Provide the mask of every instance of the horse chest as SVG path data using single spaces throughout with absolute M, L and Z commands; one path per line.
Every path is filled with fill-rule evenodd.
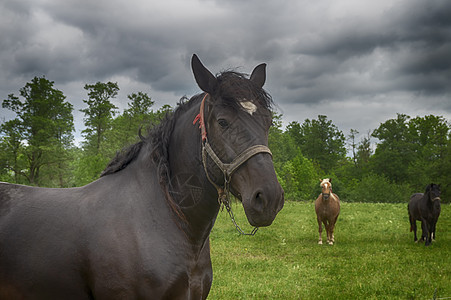
M 316 209 L 317 214 L 326 217 L 333 216 L 337 214 L 337 205 L 332 200 L 328 200 L 327 202 L 323 200 L 321 200 L 317 202 L 315 207 Z

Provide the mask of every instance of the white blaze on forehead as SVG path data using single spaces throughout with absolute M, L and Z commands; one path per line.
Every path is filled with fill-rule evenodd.
M 328 178 L 325 179 L 324 178 L 320 184 L 320 186 L 327 188 L 331 187 L 331 184 Z
M 245 100 L 239 102 L 241 106 L 242 106 L 245 111 L 251 115 L 253 115 L 253 113 L 257 111 L 257 106 L 253 103 L 251 101 Z

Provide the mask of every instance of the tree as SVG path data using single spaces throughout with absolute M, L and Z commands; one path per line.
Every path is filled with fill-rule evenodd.
M 283 165 L 287 162 L 293 159 L 297 154 L 298 150 L 296 145 L 293 139 L 287 132 L 283 132 L 281 128 L 282 126 L 282 115 L 278 115 L 273 112 L 273 125 L 270 127 L 268 139 L 269 148 L 270 148 L 273 154 L 273 160 L 276 172 L 280 172 Z
M 391 181 L 402 183 L 407 181 L 407 166 L 413 161 L 415 153 L 409 135 L 408 124 L 409 116 L 402 114 L 397 114 L 397 118 L 389 120 L 381 124 L 377 129 L 373 131 L 372 136 L 380 140 L 378 144 L 374 155 L 372 158 L 373 167 L 375 172 L 380 175 L 384 175 Z
M 314 194 L 315 188 L 318 184 L 319 175 L 318 175 L 312 162 L 303 156 L 298 147 L 296 156 L 284 163 L 277 171 L 278 178 L 285 192 L 286 199 L 298 201 L 303 200 L 309 200 L 314 198 Z
M 84 145 L 85 149 L 95 154 L 101 153 L 101 146 L 104 140 L 104 136 L 106 131 L 111 128 L 111 123 L 113 118 L 116 113 L 117 107 L 109 100 L 117 96 L 119 89 L 118 84 L 110 82 L 106 83 L 97 82 L 96 84 L 90 85 L 86 84 L 84 89 L 88 91 L 88 99 L 82 101 L 88 105 L 88 108 L 79 110 L 85 114 L 84 123 L 87 128 L 81 132 L 84 134 L 85 141 Z
M 356 136 L 360 133 L 356 130 L 351 128 L 350 133 L 348 136 L 348 140 L 352 149 L 352 159 L 355 166 L 357 166 L 357 159 L 356 150 L 357 146 L 356 141 Z
M 23 160 L 21 164 L 21 153 L 23 153 L 22 136 L 23 136 L 21 123 L 19 119 L 15 119 L 8 121 L 1 125 L 0 131 L 2 135 L 0 144 L 1 148 L 0 151 L 0 155 L 2 170 L 7 175 L 10 171 L 12 174 L 12 178 L 5 177 L 4 181 L 12 181 L 16 183 L 20 183 L 19 179 L 20 177 L 20 171 L 24 169 L 25 166 Z
M 124 114 L 127 114 L 133 117 L 140 116 L 148 115 L 152 112 L 151 107 L 155 104 L 147 94 L 148 93 L 139 92 L 137 93 L 131 93 L 133 94 L 127 96 L 130 101 L 129 103 L 128 101 L 128 106 L 129 108 L 124 111 Z
M 9 161 L 8 167 L 15 173 L 25 177 L 30 184 L 43 184 L 38 179 L 43 166 L 53 169 L 52 173 L 60 174 L 64 169 L 63 163 L 67 159 L 65 150 L 72 144 L 74 128 L 71 104 L 65 101 L 65 97 L 61 91 L 54 88 L 54 82 L 42 77 L 34 77 L 31 82 L 27 83 L 20 91 L 23 101 L 13 94 L 8 95 L 8 99 L 3 101 L 2 106 L 15 112 L 17 118 L 2 125 L 3 141 L 7 143 L 10 154 L 10 158 L 14 161 Z M 21 153 L 26 161 L 26 169 L 19 168 L 18 160 Z
M 363 137 L 357 147 L 356 160 L 356 165 L 358 169 L 362 172 L 366 172 L 370 159 L 372 155 L 371 143 L 371 139 L 370 132 L 368 132 L 367 136 Z
M 449 138 L 449 134 L 450 128 L 445 119 L 440 116 L 429 115 L 424 117 L 418 117 L 411 119 L 408 125 L 410 142 L 415 153 L 413 160 L 408 167 L 409 182 L 417 189 L 424 188 L 425 183 L 439 182 L 443 174 L 448 174 L 451 170 L 446 168 L 447 149 Z
M 418 189 L 423 188 L 426 183 L 436 181 L 445 170 L 442 169 L 444 159 L 446 156 L 446 151 L 449 138 L 449 126 L 443 117 L 432 116 L 418 117 L 411 120 L 409 116 L 402 114 L 398 114 L 396 119 L 389 120 L 382 124 L 373 132 L 372 136 L 377 138 L 381 141 L 377 145 L 375 154 L 371 159 L 374 170 L 377 174 L 384 174 L 388 179 L 397 183 L 409 183 Z
M 345 138 L 342 132 L 329 120 L 327 120 L 327 116 L 319 115 L 317 120 L 312 120 L 306 119 L 303 124 L 299 127 L 299 133 L 292 130 L 289 131 L 292 136 L 296 134 L 295 138 L 299 141 L 299 146 L 303 155 L 317 163 L 324 172 L 327 172 L 337 166 L 338 162 L 346 157 Z M 291 128 L 298 128 L 297 126 L 291 126 Z
M 152 108 L 154 101 L 145 93 L 139 92 L 128 95 L 130 102 L 128 102 L 128 109 L 125 109 L 123 113 L 113 119 L 111 126 L 111 130 L 108 130 L 105 134 L 104 150 L 105 154 L 108 158 L 112 158 L 116 153 L 116 152 L 124 147 L 139 141 L 139 130 L 143 131 L 143 135 L 150 125 L 151 126 L 159 123 L 163 115 L 172 110 L 172 108 L 168 105 L 163 106 L 163 107 L 155 112 Z

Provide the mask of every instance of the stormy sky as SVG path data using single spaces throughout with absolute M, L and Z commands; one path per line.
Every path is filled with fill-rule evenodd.
M 451 122 L 451 0 L 381 0 L 377 1 L 343 0 L 308 1 L 300 0 L 217 0 L 131 0 L 125 1 L 109 0 L 1 0 L 0 5 L 0 100 L 6 99 L 11 92 L 19 96 L 19 89 L 34 77 L 43 75 L 55 83 L 54 87 L 62 91 L 73 105 L 77 140 L 83 128 L 83 113 L 79 112 L 87 95 L 84 85 L 99 82 L 116 81 L 121 89 L 117 98 L 111 101 L 122 110 L 127 107 L 127 94 L 140 91 L 146 92 L 156 102 L 155 109 L 167 104 L 174 106 L 183 95 L 190 96 L 200 92 L 194 81 L 190 68 L 190 58 L 195 52 L 212 73 L 232 69 L 249 74 L 255 66 L 263 62 L 268 63 L 266 90 L 270 92 L 286 125 L 292 121 L 303 122 L 306 118 L 315 119 L 320 114 L 326 115 L 347 136 L 351 128 L 365 135 L 387 120 L 396 117 L 396 113 L 403 113 L 413 117 L 431 114 L 443 116 Z M 0 121 L 15 117 L 12 112 L 0 108 Z

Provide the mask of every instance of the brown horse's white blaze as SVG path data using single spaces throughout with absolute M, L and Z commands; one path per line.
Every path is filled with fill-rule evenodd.
M 327 235 L 327 241 L 329 245 L 333 245 L 334 241 L 334 229 L 340 210 L 340 202 L 338 196 L 332 192 L 332 188 L 331 179 L 328 178 L 320 180 L 320 185 L 322 189 L 321 193 L 318 197 L 315 202 L 315 208 L 319 230 L 319 239 L 318 244 L 322 244 L 322 224 L 324 224 L 326 229 Z

